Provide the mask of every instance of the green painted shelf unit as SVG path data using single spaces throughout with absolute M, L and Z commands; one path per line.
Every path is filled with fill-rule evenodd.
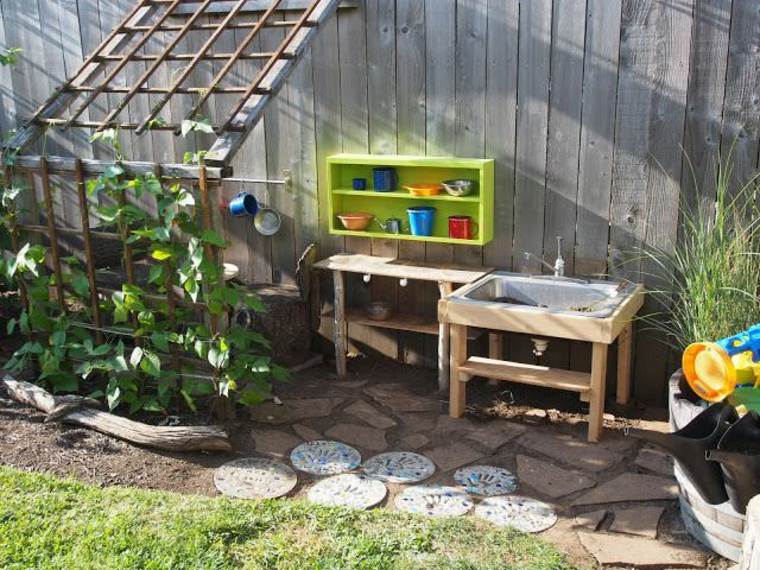
M 327 193 L 329 212 L 330 234 L 385 239 L 395 239 L 469 245 L 484 245 L 493 239 L 494 207 L 494 161 L 489 159 L 353 154 L 338 154 L 327 158 Z M 413 196 L 403 188 L 405 184 L 424 183 L 439 183 L 445 180 L 462 178 L 477 180 L 477 190 L 469 196 L 455 197 L 443 191 L 438 196 L 422 197 Z M 404 232 L 400 234 L 385 233 L 377 222 L 373 222 L 366 231 L 353 231 L 344 229 L 336 215 L 347 212 L 366 212 L 375 215 L 376 219 L 382 222 L 392 217 L 400 218 L 404 223 Z M 409 206 L 435 206 L 436 212 L 432 236 L 413 236 L 408 231 L 408 217 L 406 211 Z M 478 231 L 473 240 L 449 238 L 448 217 L 453 215 L 468 215 L 478 224 Z M 397 192 L 376 192 L 373 188 L 373 168 L 382 166 L 395 167 L 399 182 Z M 353 190 L 353 178 L 364 178 L 367 182 L 367 190 Z

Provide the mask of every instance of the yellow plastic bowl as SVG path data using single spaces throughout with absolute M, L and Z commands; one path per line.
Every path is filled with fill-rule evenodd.
M 718 344 L 706 342 L 697 342 L 688 346 L 682 357 L 682 367 L 687 381 L 696 394 L 708 402 L 720 402 L 734 391 L 737 381 L 737 375 L 736 368 L 730 356 Z
M 436 184 L 421 183 L 415 184 L 404 185 L 404 188 L 409 191 L 412 195 L 417 196 L 434 196 L 440 194 L 442 190 L 441 184 Z

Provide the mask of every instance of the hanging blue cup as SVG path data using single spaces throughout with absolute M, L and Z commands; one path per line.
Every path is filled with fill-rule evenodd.
M 234 216 L 242 216 L 246 215 L 253 216 L 258 212 L 258 204 L 254 196 L 245 192 L 240 192 L 229 202 L 229 211 Z
M 396 190 L 398 182 L 398 178 L 395 169 L 391 167 L 379 167 L 373 169 L 373 174 L 374 190 L 378 192 L 392 192 Z
M 411 207 L 407 209 L 411 234 L 417 236 L 431 236 L 433 232 L 433 228 L 436 209 L 433 207 L 422 206 L 418 207 Z

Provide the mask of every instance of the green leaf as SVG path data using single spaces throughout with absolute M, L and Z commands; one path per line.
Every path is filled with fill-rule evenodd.
M 130 357 L 130 363 L 132 367 L 137 368 L 144 356 L 144 352 L 142 348 L 138 346 L 139 347 L 135 347 Z
M 50 341 L 53 346 L 62 346 L 66 341 L 66 331 L 56 331 L 50 336 Z
M 6 329 L 7 335 L 10 336 L 14 333 L 15 329 L 16 326 L 18 322 L 16 318 L 12 318 L 7 322 Z
M 157 354 L 148 351 L 144 351 L 144 357 L 141 362 L 140 366 L 143 371 L 151 376 L 155 377 L 159 377 L 161 373 L 161 364 L 160 359 Z
M 151 342 L 155 347 L 164 352 L 169 352 L 169 339 L 167 334 L 162 332 L 156 331 L 152 333 L 150 338 Z
M 71 284 L 74 291 L 78 296 L 83 297 L 89 297 L 89 282 L 86 276 L 82 274 L 78 274 L 73 277 Z
M 148 278 L 149 283 L 158 284 L 162 282 L 164 278 L 164 265 L 152 265 L 149 271 Z
M 187 391 L 183 389 L 180 389 L 179 391 L 187 405 L 193 412 L 197 412 L 197 408 L 193 399 Z
M 164 261 L 171 258 L 173 255 L 171 248 L 157 247 L 152 250 L 151 257 L 159 261 Z
M 202 241 L 218 247 L 223 248 L 227 247 L 227 243 L 222 236 L 219 235 L 215 230 L 207 229 L 202 233 L 201 238 Z
M 108 383 L 106 390 L 106 398 L 108 406 L 111 411 L 115 409 L 119 405 L 122 396 L 122 392 L 115 378 L 111 378 Z

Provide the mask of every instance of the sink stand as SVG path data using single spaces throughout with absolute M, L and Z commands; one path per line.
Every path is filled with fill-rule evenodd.
M 618 342 L 617 383 L 617 403 L 626 404 L 630 397 L 630 383 L 632 319 L 643 305 L 643 286 L 637 286 L 632 294 L 617 306 L 613 313 L 604 318 L 592 318 L 568 314 L 522 310 L 518 307 L 507 309 L 498 308 L 496 304 L 471 304 L 459 302 L 452 296 L 439 300 L 439 322 L 447 324 L 450 330 L 450 417 L 460 417 L 464 414 L 467 382 L 475 376 L 579 392 L 582 401 L 588 401 L 590 408 L 589 416 L 588 441 L 595 442 L 599 440 L 603 425 L 608 348 L 614 342 Z M 531 334 L 544 337 L 568 339 L 592 343 L 592 361 L 590 373 L 512 362 L 502 360 L 501 331 Z M 496 331 L 490 334 L 489 358 L 467 356 L 467 330 L 469 326 Z

